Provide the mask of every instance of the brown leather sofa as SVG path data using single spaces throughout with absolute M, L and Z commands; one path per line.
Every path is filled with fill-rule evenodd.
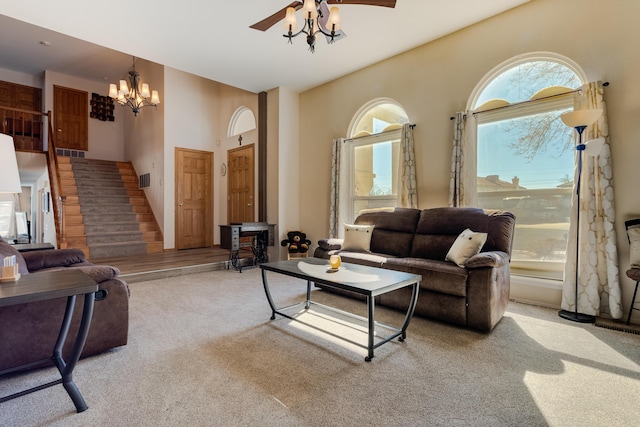
M 509 300 L 510 282 L 510 259 L 516 218 L 511 212 L 483 210 L 476 208 L 446 208 L 416 209 L 397 208 L 393 211 L 380 211 L 361 214 L 354 222 L 358 225 L 375 225 L 370 237 L 370 252 L 341 250 L 343 239 L 325 239 L 319 241 L 313 256 L 321 258 L 329 258 L 331 254 L 338 253 L 344 262 L 361 264 L 414 273 L 422 276 L 415 314 L 432 318 L 486 332 L 491 331 L 503 316 Z M 487 233 L 487 239 L 480 252 L 467 260 L 463 268 L 445 259 L 456 238 L 467 228 L 477 232 Z M 406 288 L 379 296 L 375 303 L 399 309 L 406 309 L 410 296 L 410 288 Z
M 90 330 L 81 357 L 88 356 L 116 347 L 126 345 L 128 337 L 128 313 L 129 291 L 127 283 L 117 277 L 121 274 L 116 267 L 96 265 L 87 261 L 83 252 L 78 249 L 43 250 L 20 253 L 0 237 L 0 258 L 16 254 L 20 275 L 29 274 L 37 275 L 39 271 L 67 268 L 79 268 L 99 283 Z M 53 348 L 59 331 L 66 304 L 67 297 L 57 299 L 10 306 L 0 308 L 0 372 L 17 366 L 51 357 Z M 83 303 L 76 303 L 74 314 L 69 334 L 63 350 L 63 356 L 69 357 L 80 321 Z M 46 366 L 46 362 L 32 367 Z

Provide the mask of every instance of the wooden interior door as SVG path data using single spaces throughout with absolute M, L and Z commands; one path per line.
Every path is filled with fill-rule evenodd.
M 56 138 L 56 147 L 63 148 L 88 151 L 88 106 L 89 104 L 87 92 L 54 85 L 54 118 Z
M 213 153 L 180 148 L 176 148 L 175 154 L 176 162 L 176 198 L 176 207 L 175 211 L 176 225 L 176 249 L 211 247 L 213 239 L 212 232 L 213 227 L 212 206 L 212 175 Z
M 255 192 L 254 173 L 254 145 L 252 144 L 228 151 L 228 216 L 227 216 L 229 223 L 246 222 L 251 222 L 255 221 L 255 209 L 254 196 Z

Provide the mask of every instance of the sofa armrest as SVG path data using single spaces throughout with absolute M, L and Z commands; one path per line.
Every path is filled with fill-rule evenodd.
M 501 267 L 505 265 L 509 264 L 510 258 L 508 254 L 504 252 L 500 251 L 491 251 L 487 252 L 481 252 L 473 256 L 466 261 L 465 266 L 466 267 L 471 269 L 475 268 L 488 267 Z
M 318 245 L 320 249 L 327 251 L 334 250 L 340 250 L 342 246 L 344 239 L 331 238 L 329 239 L 323 239 L 318 241 Z
M 75 265 L 71 267 L 74 268 L 79 269 L 82 271 L 94 280 L 99 284 L 106 281 L 118 278 L 120 274 L 120 270 L 116 267 L 111 266 L 107 265 L 96 265 L 89 263 L 84 263 L 80 265 Z
M 56 250 L 40 250 L 21 253 L 29 271 L 32 272 L 47 268 L 60 267 L 68 267 L 74 264 L 86 262 L 86 258 L 83 251 L 79 249 L 60 249 Z

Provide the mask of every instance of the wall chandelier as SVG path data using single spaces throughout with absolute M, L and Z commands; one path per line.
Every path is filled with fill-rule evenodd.
M 119 80 L 119 90 L 115 84 L 110 84 L 109 91 L 109 96 L 120 104 L 129 106 L 136 117 L 142 108 L 148 106 L 157 106 L 160 102 L 157 90 L 150 91 L 149 85 L 145 83 L 141 84 L 139 74 L 135 69 L 135 58 L 134 56 L 132 70 L 129 71 L 129 86 L 125 80 Z
M 332 43 L 336 40 L 346 36 L 341 30 L 341 26 L 339 12 L 339 8 L 334 6 L 329 10 L 326 0 L 305 0 L 302 9 L 302 16 L 304 20 L 304 24 L 301 30 L 297 32 L 298 26 L 296 15 L 296 9 L 293 7 L 287 7 L 286 12 L 284 27 L 287 33 L 283 35 L 291 44 L 293 38 L 301 34 L 305 34 L 309 50 L 313 53 L 315 49 L 316 34 L 320 33 L 326 36 L 328 43 Z

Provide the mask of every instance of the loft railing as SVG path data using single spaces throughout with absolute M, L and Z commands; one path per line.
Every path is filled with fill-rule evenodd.
M 0 107 L 0 131 L 13 137 L 16 149 L 20 151 L 39 152 L 43 152 L 43 117 L 47 114 L 40 112 L 9 107 Z
M 0 132 L 13 136 L 16 151 L 35 152 L 44 153 L 46 158 L 50 187 L 56 234 L 57 247 L 61 248 L 66 241 L 63 209 L 66 196 L 62 194 L 62 190 L 60 176 L 56 154 L 55 134 L 53 128 L 51 110 L 46 113 L 9 107 L 0 106 Z M 47 124 L 47 150 L 44 150 L 45 135 L 43 131 L 45 119 Z

